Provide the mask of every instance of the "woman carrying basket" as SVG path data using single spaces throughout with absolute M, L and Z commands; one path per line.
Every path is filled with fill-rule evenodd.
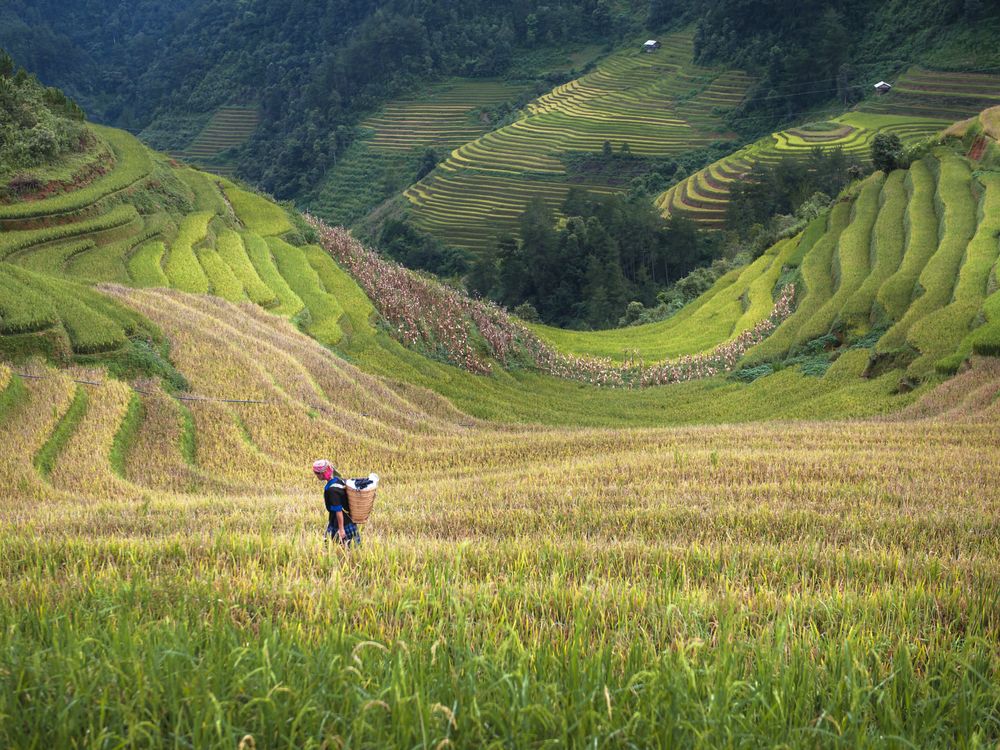
M 313 471 L 317 479 L 324 482 L 324 503 L 329 515 L 329 523 L 325 533 L 325 537 L 333 537 L 345 546 L 362 543 L 358 527 L 351 518 L 346 486 L 344 481 L 329 461 L 325 459 L 321 459 L 314 462 Z

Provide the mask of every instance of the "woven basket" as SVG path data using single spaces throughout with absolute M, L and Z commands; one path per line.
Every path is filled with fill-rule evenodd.
M 349 512 L 351 519 L 354 523 L 361 524 L 365 523 L 369 517 L 374 503 L 377 487 L 371 487 L 364 490 L 353 489 L 349 485 L 346 490 L 349 501 Z

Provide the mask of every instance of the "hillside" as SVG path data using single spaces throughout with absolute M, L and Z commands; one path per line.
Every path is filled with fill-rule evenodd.
M 806 159 L 813 149 L 838 150 L 864 161 L 870 159 L 871 141 L 877 133 L 897 134 L 905 144 L 912 145 L 937 133 L 956 120 L 963 120 L 1000 103 L 1000 74 L 978 74 L 910 69 L 897 80 L 892 91 L 883 96 L 866 100 L 853 111 L 825 123 L 782 131 L 760 140 L 714 163 L 667 190 L 655 200 L 666 215 L 682 216 L 693 220 L 705 228 L 720 229 L 725 227 L 730 189 L 734 182 L 747 176 L 756 164 L 772 165 L 783 159 Z
M 405 191 L 414 223 L 451 245 L 478 251 L 495 242 L 498 235 L 517 232 L 517 220 L 532 198 L 539 197 L 557 211 L 571 186 L 579 186 L 599 194 L 627 188 L 628 162 L 617 163 L 601 154 L 607 142 L 614 153 L 626 149 L 634 157 L 661 157 L 674 156 L 734 138 L 722 121 L 722 113 L 738 104 L 751 81 L 739 72 L 694 66 L 692 34 L 676 33 L 664 38 L 662 48 L 649 55 L 642 52 L 640 40 L 599 61 L 594 71 L 557 88 L 529 104 L 523 114 L 511 124 L 455 149 L 436 171 Z
M 32 104 L 39 121 L 70 137 L 49 153 L 21 149 L 17 168 L 0 171 L 0 683 L 0 744 L 6 747 L 487 747 L 849 746 L 990 747 L 1000 741 L 1000 489 L 1000 337 L 997 280 L 1000 188 L 995 110 L 954 125 L 909 169 L 875 174 L 847 189 L 833 209 L 739 268 L 661 325 L 593 334 L 540 331 L 555 347 L 498 308 L 388 261 L 350 236 L 230 180 L 194 170 L 148 149 L 126 132 L 84 123 L 76 109 L 30 80 L 0 75 L 0 103 Z M 328 519 L 309 463 L 326 455 L 347 475 L 381 473 L 375 513 L 349 552 L 321 539 Z M 2 144 L 37 144 L 32 125 Z M 618 354 L 638 348 L 615 363 L 573 353 Z
M 925 746 L 952 746 L 974 732 L 992 744 L 1000 658 L 994 637 L 1000 591 L 996 400 L 1000 384 L 995 362 L 983 362 L 894 421 L 614 430 L 513 430 L 470 420 L 421 390 L 390 388 L 260 309 L 178 291 L 115 288 L 108 292 L 153 321 L 174 344 L 174 360 L 197 394 L 183 401 L 148 385 L 141 394 L 90 369 L 0 368 L 0 480 L 3 484 L 0 608 L 5 745 L 17 746 L 42 737 L 59 746 L 89 732 L 124 741 L 138 724 L 155 743 L 227 748 L 249 735 L 259 744 L 316 747 L 331 737 L 385 746 L 447 741 L 455 747 L 621 736 L 648 747 L 664 738 L 708 748 L 730 735 L 791 744 L 823 711 L 836 741 L 861 746 L 873 734 L 894 734 Z M 322 547 L 318 489 L 305 476 L 315 455 L 330 455 L 351 474 L 377 468 L 385 478 L 363 546 L 344 557 Z M 33 695 L 30 709 L 13 710 L 24 689 Z M 80 702 L 66 711 L 63 698 L 70 689 Z M 775 720 L 775 697 L 788 706 Z M 99 717 L 86 705 L 107 706 Z
M 974 170 L 977 165 L 959 155 L 971 146 L 962 144 L 957 151 L 941 147 L 906 170 L 874 174 L 798 235 L 778 243 L 752 264 L 723 276 L 709 292 L 664 322 L 627 329 L 586 333 L 536 327 L 538 334 L 563 350 L 622 359 L 636 354 L 651 359 L 694 353 L 749 328 L 771 307 L 773 290 L 780 279 L 797 280 L 797 309 L 768 339 L 749 351 L 744 366 L 779 361 L 811 349 L 821 365 L 829 359 L 821 350 L 847 346 L 873 350 L 870 367 L 878 371 L 888 359 L 913 378 L 927 377 L 935 371 L 953 372 L 969 352 L 992 353 L 1000 349 L 996 317 L 1000 184 L 995 171 Z M 991 137 L 970 122 L 969 142 Z M 864 357 L 856 360 L 857 375 L 866 370 Z M 975 148 L 989 154 L 985 144 Z
M 309 209 L 334 223 L 349 226 L 364 218 L 382 202 L 400 193 L 416 181 L 421 160 L 431 148 L 439 158 L 490 130 L 489 111 L 516 99 L 525 89 L 525 85 L 491 80 L 455 79 L 431 85 L 408 97 L 401 97 L 361 123 L 363 134 L 326 174 L 315 196 L 305 199 Z
M 303 330 L 375 373 L 433 389 L 476 416 L 567 424 L 752 419 L 783 414 L 802 416 L 864 415 L 896 408 L 907 399 L 893 394 L 901 378 L 933 383 L 936 371 L 952 373 L 969 353 L 992 353 L 997 345 L 993 322 L 996 184 L 990 172 L 973 175 L 967 162 L 949 147 L 887 177 L 875 175 L 804 232 L 773 247 L 754 263 L 727 274 L 705 295 L 662 324 L 589 334 L 511 327 L 504 315 L 491 313 L 468 334 L 467 354 L 448 348 L 449 333 L 434 327 L 451 319 L 449 296 L 429 305 L 414 325 L 413 354 L 376 327 L 373 316 L 394 320 L 397 293 L 375 282 L 362 290 L 328 253 L 308 240 L 279 207 L 224 180 L 170 164 L 119 131 L 94 128 L 98 141 L 115 154 L 114 167 L 78 190 L 0 207 L 4 299 L 0 299 L 4 351 L 22 358 L 34 350 L 66 363 L 74 357 L 122 359 L 142 331 L 155 331 L 131 313 L 83 292 L 71 303 L 36 303 L 59 285 L 87 282 L 169 287 L 257 305 L 295 320 Z M 580 394 L 577 384 L 548 377 L 547 372 L 590 383 L 670 382 L 685 355 L 699 355 L 713 373 L 746 364 L 763 365 L 752 383 L 685 382 L 683 400 L 672 392 Z M 796 283 L 795 308 L 772 335 L 749 352 L 745 360 L 732 359 L 732 344 L 771 316 L 782 284 Z M 482 325 L 505 330 L 519 353 L 512 362 Z M 437 286 L 400 273 L 403 288 L 422 289 L 423 299 L 438 299 Z M 797 389 L 802 396 L 774 410 L 771 392 Z M 799 366 L 761 379 L 785 359 Z M 588 360 L 589 355 L 614 358 L 619 364 Z M 335 243 L 326 247 L 343 264 Z M 665 379 L 650 375 L 656 362 Z M 526 390 L 545 398 L 524 399 Z M 423 353 L 453 364 L 426 360 Z

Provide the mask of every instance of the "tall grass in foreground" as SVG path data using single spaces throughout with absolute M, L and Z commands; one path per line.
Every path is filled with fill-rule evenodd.
M 737 551 L 735 561 L 693 550 L 649 556 L 646 578 L 630 580 L 627 557 L 588 546 L 575 564 L 573 550 L 548 543 L 467 552 L 448 544 L 415 553 L 411 544 L 374 544 L 344 560 L 307 541 L 223 536 L 189 556 L 182 541 L 40 542 L 8 537 L 0 545 L 4 581 L 0 606 L 0 742 L 7 747 L 166 747 L 231 748 L 249 734 L 257 747 L 968 747 L 992 747 L 1000 735 L 996 601 L 1000 593 L 995 574 L 970 573 L 982 586 L 961 592 L 955 575 L 903 563 L 900 574 L 913 580 L 889 586 L 877 563 L 841 561 L 837 566 L 858 568 L 860 583 L 808 584 L 796 570 L 775 568 L 773 580 L 741 578 L 734 570 L 753 571 L 753 551 Z

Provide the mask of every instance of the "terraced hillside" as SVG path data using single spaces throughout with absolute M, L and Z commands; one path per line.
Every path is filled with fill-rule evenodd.
M 458 78 L 425 87 L 410 98 L 396 100 L 361 124 L 367 134 L 352 146 L 329 171 L 319 189 L 306 201 L 311 211 L 334 223 L 350 226 L 386 199 L 402 191 L 415 180 L 420 159 L 429 147 L 443 156 L 465 143 L 481 136 L 490 129 L 488 110 L 517 98 L 523 89 L 522 85 L 485 79 L 462 79 Z
M 933 135 L 955 121 L 978 115 L 981 110 L 1000 104 L 1000 75 L 992 74 L 931 71 L 913 68 L 900 77 L 890 94 L 866 100 L 855 111 L 832 120 L 833 129 L 821 130 L 795 128 L 773 134 L 709 166 L 670 188 L 657 198 L 657 204 L 666 215 L 680 215 L 696 221 L 703 227 L 715 229 L 724 228 L 731 184 L 749 173 L 755 163 L 772 164 L 783 158 L 806 157 L 813 148 L 840 149 L 862 160 L 868 160 L 871 141 L 878 132 L 895 133 L 908 145 Z
M 772 165 L 786 158 L 806 158 L 816 148 L 827 150 L 838 149 L 862 161 L 870 161 L 871 140 L 879 133 L 895 133 L 906 145 L 918 142 L 941 131 L 951 121 L 943 117 L 933 118 L 852 112 L 830 121 L 831 128 L 823 130 L 794 128 L 776 133 L 741 149 L 730 156 L 718 161 L 668 189 L 656 199 L 656 204 L 666 216 L 678 215 L 693 220 L 704 228 L 721 229 L 725 227 L 731 186 L 749 173 L 755 164 Z
M 257 107 L 235 106 L 226 106 L 215 111 L 204 128 L 187 147 L 173 155 L 178 158 L 196 165 L 203 166 L 218 174 L 232 176 L 234 167 L 220 162 L 219 157 L 226 150 L 240 146 L 252 136 L 259 123 L 259 112 Z
M 970 352 L 1000 352 L 1000 331 L 997 314 L 1000 242 L 1000 172 L 973 170 L 975 165 L 951 148 L 941 147 L 930 157 L 887 175 L 876 173 L 799 236 L 778 243 L 753 264 L 722 277 L 709 292 L 668 320 L 631 329 L 586 333 L 535 327 L 537 333 L 564 351 L 624 359 L 638 355 L 650 359 L 694 353 L 751 327 L 772 304 L 777 280 L 797 280 L 797 309 L 770 337 L 747 354 L 745 366 L 779 360 L 815 346 L 809 342 L 864 342 L 849 358 L 858 375 L 891 362 L 914 378 L 926 377 L 936 370 L 952 373 Z
M 893 82 L 893 88 L 888 94 L 868 100 L 858 108 L 865 112 L 919 117 L 942 118 L 954 121 L 977 115 L 981 110 L 1000 105 L 1000 76 L 995 73 L 944 71 L 935 71 L 913 66 Z
M 948 147 L 903 173 L 874 177 L 800 236 L 779 243 L 751 265 L 724 276 L 709 292 L 668 321 L 644 327 L 588 334 L 536 329 L 558 352 L 651 362 L 709 351 L 740 337 L 770 316 L 780 285 L 797 278 L 797 308 L 773 335 L 748 354 L 748 365 L 783 359 L 829 334 L 863 344 L 830 368 L 830 357 L 812 365 L 836 374 L 830 380 L 808 377 L 796 370 L 746 386 L 691 383 L 682 402 L 665 393 L 616 397 L 597 391 L 583 399 L 575 386 L 537 373 L 495 370 L 488 379 L 423 359 L 373 327 L 373 307 L 359 287 L 322 248 L 300 244 L 283 209 L 224 180 L 170 166 L 123 133 L 98 130 L 120 157 L 113 170 L 77 192 L 0 207 L 3 297 L 0 301 L 3 349 L 20 357 L 33 350 L 65 362 L 74 357 L 126 354 L 135 337 L 157 337 L 141 319 L 81 289 L 73 304 L 25 304 L 82 281 L 168 287 L 254 305 L 297 320 L 305 331 L 376 373 L 434 389 L 471 414 L 521 420 L 591 423 L 590 400 L 616 404 L 615 419 L 661 422 L 732 418 L 730 398 L 758 404 L 746 412 L 751 419 L 769 412 L 818 416 L 839 396 L 853 402 L 841 412 L 862 415 L 898 408 L 898 398 L 890 395 L 904 375 L 932 381 L 935 370 L 951 373 L 969 353 L 991 353 L 999 348 L 994 319 L 997 245 L 994 241 L 997 187 L 990 171 L 973 176 L 968 162 Z M 173 181 L 190 206 L 181 212 L 149 203 L 150 182 L 162 190 Z M 766 405 L 774 388 L 797 389 L 801 395 L 778 410 Z M 635 413 L 631 405 L 641 403 L 655 410 Z M 525 387 L 545 400 L 523 399 Z M 874 366 L 880 378 L 860 380 Z
M 751 378 L 714 377 L 646 390 L 596 388 L 517 366 L 477 375 L 400 343 L 374 305 L 401 304 L 427 291 L 416 276 L 361 268 L 354 279 L 285 209 L 224 179 L 173 165 L 126 134 L 96 128 L 95 154 L 112 151 L 111 169 L 70 191 L 0 207 L 0 746 L 340 747 L 637 746 L 845 746 L 990 747 L 1000 740 L 1000 488 L 1000 360 L 975 354 L 1000 354 L 996 291 L 1000 172 L 972 168 L 964 149 L 944 146 L 906 171 L 874 175 L 807 230 L 730 275 L 661 329 L 638 332 L 654 346 L 690 337 L 689 349 L 712 347 L 766 314 L 783 282 L 800 286 L 796 309 L 750 356 Z M 328 520 L 308 465 L 322 454 L 348 474 L 381 473 L 375 513 L 350 553 L 320 539 Z M 907 375 L 954 367 L 972 353 L 967 371 L 940 385 L 938 375 L 899 387 Z M 818 366 L 829 330 L 855 345 Z M 955 138 L 977 137 L 995 124 L 988 113 Z M 770 365 L 799 346 L 809 357 Z
M 731 409 L 737 402 L 746 418 L 757 419 L 774 413 L 770 396 L 777 390 L 795 390 L 799 397 L 784 399 L 785 415 L 820 416 L 841 397 L 843 412 L 858 416 L 899 408 L 906 398 L 892 395 L 899 372 L 871 381 L 807 378 L 795 370 L 745 386 L 736 383 L 686 384 L 684 400 L 657 389 L 641 394 L 589 389 L 530 370 L 505 371 L 495 367 L 487 378 L 427 358 L 404 347 L 374 323 L 375 309 L 357 283 L 321 248 L 302 244 L 283 209 L 220 178 L 170 165 L 167 160 L 146 150 L 131 135 L 97 128 L 97 132 L 118 157 L 113 169 L 78 191 L 0 207 L 5 230 L 0 236 L 0 346 L 8 358 L 22 359 L 34 352 L 61 362 L 131 361 L 142 341 L 162 341 L 151 322 L 80 286 L 80 282 L 121 284 L 138 287 L 170 287 L 191 293 L 212 295 L 295 319 L 302 329 L 374 373 L 439 392 L 467 413 L 516 421 L 639 424 L 733 418 Z M 708 348 L 724 340 L 736 329 L 722 326 L 699 338 L 698 345 Z M 743 317 L 748 325 L 758 313 L 766 317 L 766 296 L 754 293 L 753 306 Z M 605 405 L 596 414 L 593 404 Z
M 381 112 L 363 122 L 361 126 L 374 132 L 368 142 L 371 149 L 377 152 L 409 151 L 430 146 L 450 151 L 478 137 L 489 129 L 489 122 L 481 112 L 515 99 L 523 87 L 516 84 L 490 80 L 453 79 L 422 90 L 417 97 L 399 99 L 386 106 Z
M 89 734 L 125 744 L 138 725 L 150 743 L 222 748 L 238 744 L 316 746 L 334 736 L 349 744 L 475 747 L 498 742 L 527 745 L 560 736 L 569 745 L 594 737 L 654 747 L 666 738 L 694 746 L 718 746 L 732 736 L 793 746 L 820 721 L 834 743 L 863 747 L 871 736 L 894 736 L 924 747 L 961 745 L 972 733 L 988 746 L 997 741 L 1000 496 L 997 362 L 984 362 L 892 420 L 654 429 L 513 429 L 468 419 L 439 397 L 374 378 L 259 308 L 173 291 L 112 288 L 110 294 L 152 320 L 174 344 L 173 357 L 193 390 L 184 400 L 151 385 L 137 392 L 92 370 L 0 365 L 0 526 L 0 712 L 0 742 L 17 747 L 39 739 L 60 747 Z M 384 478 L 362 545 L 345 555 L 320 543 L 326 517 L 308 463 L 325 454 L 351 475 L 377 469 Z M 794 395 L 778 388 L 775 406 Z
M 602 60 L 593 72 L 560 87 L 530 104 L 522 117 L 514 123 L 455 149 L 435 172 L 405 192 L 417 225 L 455 246 L 479 250 L 495 240 L 498 233 L 515 231 L 517 218 L 530 200 L 538 196 L 555 209 L 562 203 L 571 183 L 564 158 L 570 155 L 600 153 L 606 140 L 617 151 L 626 143 L 632 154 L 643 156 L 665 156 L 695 149 L 730 137 L 719 116 L 719 111 L 738 105 L 749 82 L 742 73 L 701 68 L 692 64 L 693 45 L 690 33 L 676 33 L 663 40 L 663 47 L 654 54 L 643 54 L 638 48 L 621 51 Z M 616 185 L 591 179 L 575 182 L 599 194 L 616 190 Z

